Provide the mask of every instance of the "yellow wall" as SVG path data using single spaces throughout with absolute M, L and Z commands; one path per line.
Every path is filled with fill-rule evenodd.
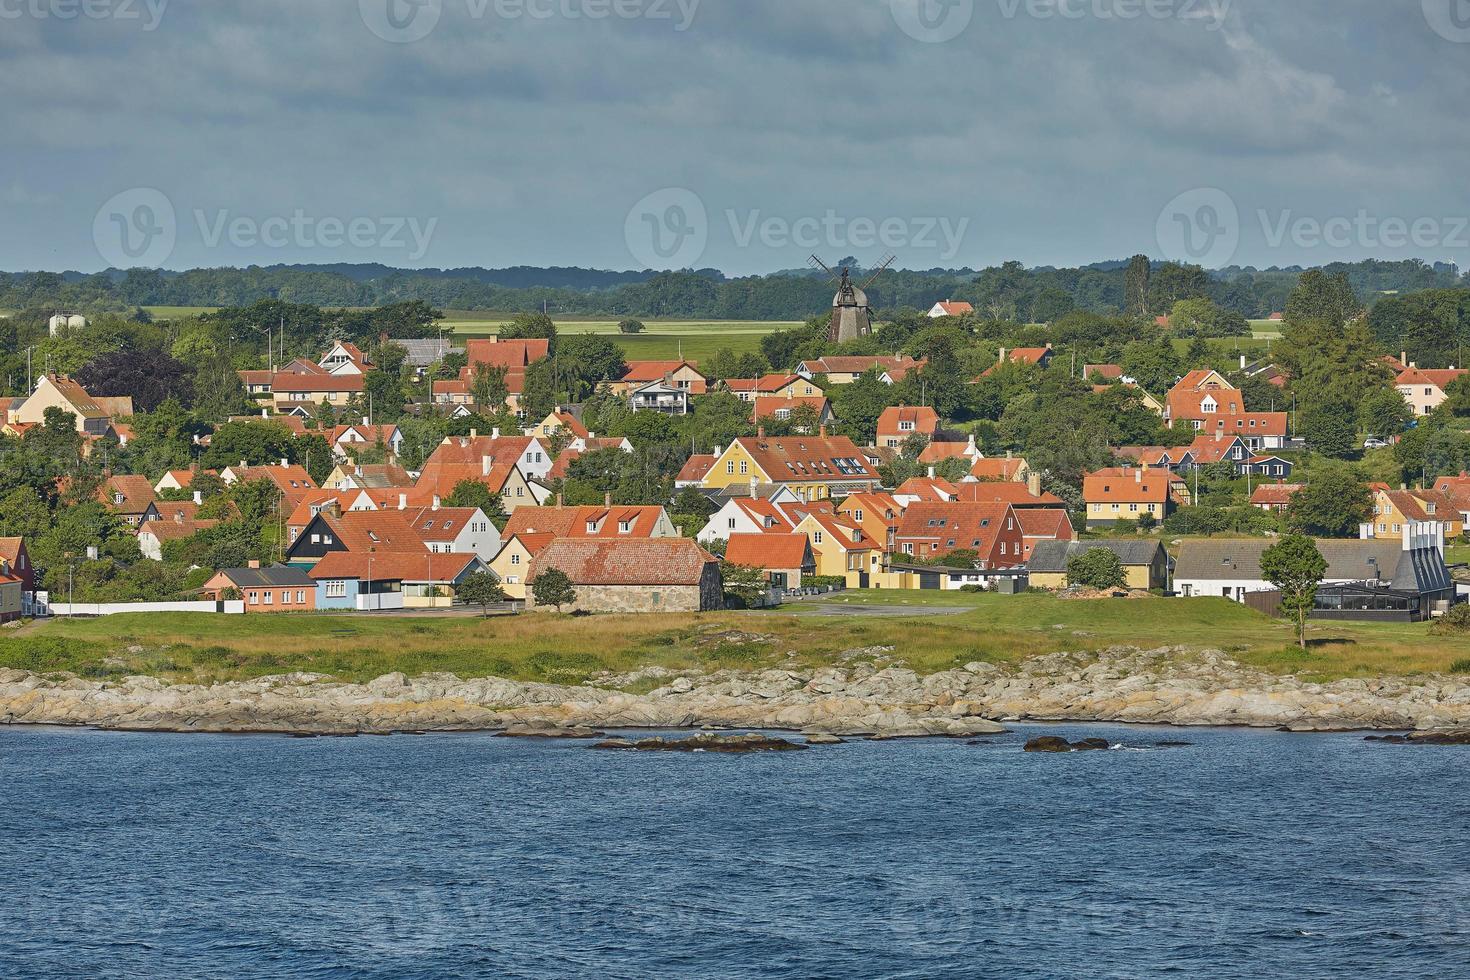
M 763 483 L 771 483 L 790 487 L 803 501 L 827 500 L 831 495 L 830 486 L 826 482 L 783 479 L 778 475 L 774 477 L 761 469 L 740 443 L 732 443 L 711 469 L 704 479 L 702 486 L 707 489 L 721 489 L 732 486 L 748 485 L 752 477 Z
M 488 565 L 499 579 L 503 589 L 509 598 L 523 600 L 527 597 L 526 577 L 531 570 L 532 556 L 517 538 L 512 538 Z M 519 564 L 515 564 L 513 559 L 519 557 Z M 518 581 L 512 582 L 513 577 Z

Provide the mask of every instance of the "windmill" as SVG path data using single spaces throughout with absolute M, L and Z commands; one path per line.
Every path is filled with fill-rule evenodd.
M 835 273 L 814 254 L 810 260 L 812 267 L 825 272 L 831 277 L 830 281 L 838 286 L 838 291 L 834 297 L 832 317 L 828 335 L 829 342 L 840 343 L 870 335 L 872 331 L 872 319 L 866 291 L 896 260 L 896 255 L 890 254 L 861 286 L 854 286 L 848 268 L 842 268 L 840 273 Z

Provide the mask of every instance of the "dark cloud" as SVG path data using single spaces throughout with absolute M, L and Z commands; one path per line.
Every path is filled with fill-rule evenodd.
M 698 0 L 687 30 L 677 30 L 692 0 L 526 0 L 552 17 L 498 15 L 516 0 L 446 0 L 432 33 L 410 44 L 375 37 L 354 0 L 167 3 L 155 30 L 144 29 L 160 1 L 127 0 L 140 19 L 36 17 L 60 0 L 0 0 L 0 59 L 9 88 L 0 110 L 1 268 L 101 268 L 93 222 L 101 204 L 129 187 L 157 187 L 175 204 L 180 227 L 170 266 L 353 260 L 422 265 L 638 264 L 624 237 L 630 206 L 666 186 L 694 190 L 710 218 L 703 263 L 742 273 L 801 264 L 814 246 L 759 232 L 745 245 L 736 230 L 766 222 L 777 231 L 835 215 L 905 225 L 895 250 L 910 267 L 981 265 L 1014 257 L 1033 264 L 1067 264 L 1160 250 L 1154 233 L 1161 208 L 1184 190 L 1223 188 L 1243 216 L 1237 260 L 1267 265 L 1401 254 L 1460 259 L 1454 237 L 1397 251 L 1357 237 L 1344 248 L 1267 240 L 1259 216 L 1356 216 L 1451 219 L 1470 212 L 1461 177 L 1470 131 L 1461 121 L 1469 83 L 1470 45 L 1441 37 L 1416 0 L 1065 0 L 1066 17 L 1037 0 L 976 0 L 969 28 L 945 43 L 923 43 L 902 31 L 886 0 Z M 421 259 L 393 246 L 208 244 L 195 213 L 262 223 L 273 217 L 439 220 Z M 822 232 L 816 251 L 874 257 L 889 246 Z M 927 220 L 969 221 L 956 253 L 920 234 Z M 1175 15 L 1124 19 L 1116 14 L 1150 8 Z M 601 9 L 641 12 L 637 17 L 588 17 Z

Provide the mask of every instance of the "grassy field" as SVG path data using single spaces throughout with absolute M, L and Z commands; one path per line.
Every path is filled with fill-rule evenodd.
M 759 352 L 761 339 L 770 333 L 800 325 L 794 322 L 764 321 L 728 321 L 646 320 L 644 334 L 624 335 L 618 332 L 616 320 L 557 320 L 558 333 L 565 335 L 599 334 L 612 336 L 629 359 L 651 360 L 684 358 L 696 362 L 706 359 L 724 347 L 738 353 Z M 473 313 L 446 312 L 446 325 L 452 327 L 457 338 L 492 336 L 510 317 Z
M 842 596 L 825 607 L 789 607 L 779 612 L 652 616 L 561 617 L 537 614 L 495 619 L 287 615 L 220 618 L 179 614 L 52 622 L 0 639 L 0 667 L 70 671 L 93 678 L 142 673 L 190 681 L 229 680 L 303 669 L 360 681 L 398 670 L 413 676 L 434 671 L 574 683 L 607 671 L 621 672 L 648 666 L 754 669 L 771 666 L 813 667 L 830 664 L 848 649 L 891 645 L 894 658 L 925 674 L 977 661 L 1008 663 L 1056 651 L 1089 652 L 1115 646 L 1216 648 L 1265 669 L 1321 680 L 1448 671 L 1453 663 L 1470 657 L 1470 639 L 1431 637 L 1425 625 L 1334 623 L 1312 627 L 1309 652 L 1294 649 L 1292 627 L 1221 599 L 1071 601 L 1043 595 L 1005 596 L 864 591 Z M 856 606 L 905 607 L 912 606 L 912 615 L 861 616 Z M 934 606 L 964 609 L 957 615 L 925 614 Z

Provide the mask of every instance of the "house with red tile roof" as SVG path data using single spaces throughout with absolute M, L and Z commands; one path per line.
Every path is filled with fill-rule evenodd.
M 143 522 L 144 516 L 157 497 L 148 478 L 140 475 L 122 475 L 108 477 L 97 490 L 97 499 L 122 521 L 136 528 Z
M 397 456 L 401 449 L 403 437 L 397 424 L 362 424 L 338 425 L 325 435 L 339 459 L 347 459 L 360 450 L 381 446 L 390 454 Z
M 1198 436 L 1188 448 L 1196 466 L 1206 466 L 1222 463 L 1240 464 L 1253 456 L 1244 439 L 1238 436 L 1216 433 Z
M 1025 559 L 1029 561 L 1037 544 L 1047 541 L 1071 542 L 1077 538 L 1069 513 L 1064 509 L 1018 509 L 1015 513 L 1023 532 L 1023 552 Z
M 876 445 L 880 448 L 899 449 L 913 436 L 919 435 L 931 440 L 939 428 L 939 414 L 931 407 L 889 406 L 881 413 L 878 420 Z
M 553 568 L 567 574 L 577 592 L 574 604 L 561 610 L 606 613 L 693 613 L 723 609 L 723 583 L 718 559 L 688 538 L 669 538 L 581 539 L 557 538 L 535 557 L 529 578 L 528 602 L 535 609 L 534 586 L 537 578 Z
M 569 411 L 559 407 L 540 423 L 527 429 L 525 434 L 537 437 L 547 444 L 560 433 L 564 433 L 567 440 L 584 439 L 591 435 L 580 419 Z
M 137 540 L 140 552 L 144 558 L 156 561 L 163 561 L 162 549 L 166 541 L 187 540 L 202 531 L 216 526 L 219 522 L 212 519 L 201 520 L 183 516 L 182 512 L 175 511 L 172 516 L 146 520 L 138 527 Z
M 1193 468 L 1196 462 L 1192 450 L 1186 447 L 1138 446 L 1120 446 L 1113 450 L 1114 455 L 1121 460 L 1140 465 L 1146 465 L 1152 468 L 1166 468 L 1179 472 Z
M 487 458 L 494 465 L 504 464 L 517 466 L 528 480 L 540 480 L 546 478 L 555 462 L 547 445 L 535 436 L 505 435 L 497 428 L 488 436 L 481 436 L 477 430 L 472 430 L 469 436 L 447 436 L 426 461 L 423 472 L 428 473 L 432 467 L 451 463 L 482 465 Z
M 1412 489 L 1392 490 L 1381 484 L 1374 486 L 1374 506 L 1372 522 L 1361 528 L 1363 538 L 1384 538 L 1403 541 L 1406 527 L 1416 524 L 1440 527 L 1442 545 L 1465 534 L 1466 521 L 1459 505 L 1450 495 L 1438 490 Z
M 947 317 L 960 317 L 974 312 L 974 307 L 970 302 L 952 301 L 938 302 L 928 313 L 929 318 L 936 319 Z
M 692 362 L 685 360 L 636 360 L 627 362 L 627 369 L 621 378 L 610 381 L 609 388 L 613 393 L 625 397 L 634 391 L 655 384 L 662 384 L 682 392 L 691 397 L 707 393 L 709 389 L 708 379 Z
M 675 490 L 700 486 L 715 463 L 716 457 L 712 454 L 695 454 L 688 459 L 678 473 L 675 480 Z
M 821 397 L 824 390 L 810 379 L 794 373 L 771 373 L 755 379 L 727 379 L 719 383 L 719 388 L 734 394 L 742 401 L 753 402 L 760 397 L 793 398 Z
M 1065 502 L 1054 494 L 1041 490 L 1039 473 L 1031 472 L 1026 483 L 1006 482 L 964 482 L 956 486 L 956 499 L 962 502 L 1005 503 L 1018 510 L 1027 509 L 1065 508 Z
M 1054 355 L 1053 347 L 1049 344 L 1041 348 L 1019 348 L 1007 351 L 1004 347 L 1000 349 L 997 364 L 983 373 L 981 377 L 988 377 L 1000 366 L 1007 363 L 1034 366 L 1044 369 L 1048 367 Z
M 550 533 L 559 538 L 607 538 L 626 539 L 679 537 L 679 532 L 662 506 L 652 505 L 616 505 L 609 501 L 600 506 L 570 506 L 521 508 L 511 515 L 504 530 L 504 536 L 525 533 Z
M 977 482 L 1026 483 L 1031 473 L 1031 468 L 1025 459 L 1013 456 L 1009 451 L 1005 457 L 981 458 L 974 461 L 969 476 Z
M 330 374 L 339 375 L 366 375 L 373 366 L 361 349 L 351 342 L 338 341 L 322 355 L 317 365 Z
M 752 422 L 761 423 L 771 420 L 778 422 L 785 422 L 791 419 L 793 412 L 802 407 L 810 409 L 815 421 L 815 428 L 831 425 L 836 419 L 829 400 L 822 396 L 798 398 L 794 397 L 760 396 L 753 401 L 751 418 Z M 813 427 L 801 427 L 796 430 L 800 434 L 810 434 Z
M 192 486 L 194 478 L 201 473 L 213 476 L 218 476 L 218 470 L 194 470 L 172 470 L 166 471 L 153 487 L 156 494 L 161 494 L 168 490 L 187 490 Z
M 1083 378 L 1090 380 L 1100 378 L 1106 383 L 1121 382 L 1124 377 L 1122 366 L 1115 364 L 1086 364 L 1083 371 Z
M 883 492 L 850 495 L 836 509 L 836 515 L 847 523 L 860 528 L 870 537 L 881 544 L 885 552 L 893 551 L 895 533 L 902 519 L 905 507 L 896 496 Z
M 1175 482 L 1181 478 L 1167 470 L 1131 466 L 1101 470 L 1084 476 L 1083 495 L 1087 510 L 1087 527 L 1092 528 L 1112 526 L 1121 520 L 1136 520 L 1148 514 L 1161 523 L 1173 510 L 1179 501 L 1175 493 Z
M 918 502 L 948 502 L 957 500 L 959 496 L 959 486 L 949 481 L 933 476 L 910 478 L 893 491 L 894 498 L 905 507 Z
M 884 545 L 858 527 L 831 513 L 813 511 L 805 515 L 796 525 L 796 532 L 808 538 L 817 564 L 817 574 L 825 577 L 844 578 L 848 588 L 868 588 L 875 577 L 883 571 Z
M 950 459 L 963 459 L 973 462 L 983 458 L 983 454 L 976 443 L 973 434 L 965 442 L 937 439 L 931 440 L 918 457 L 918 463 L 928 466 L 936 465 Z
M 1448 399 L 1447 387 L 1470 371 L 1452 368 L 1440 370 L 1419 369 L 1416 364 L 1411 364 L 1395 378 L 1395 386 L 1405 399 L 1413 414 L 1420 417 L 1428 415 Z
M 874 490 L 880 486 L 881 478 L 864 453 L 846 436 L 830 436 L 823 427 L 818 434 L 768 438 L 762 428 L 756 437 L 740 437 L 723 450 L 705 478 L 703 488 L 715 490 L 748 483 L 769 484 L 791 489 L 801 500 L 814 501 Z
M 24 426 L 43 424 L 45 411 L 50 408 L 57 408 L 74 415 L 77 432 L 90 437 L 107 436 L 115 418 L 129 417 L 133 414 L 130 398 L 106 399 L 92 395 L 76 381 L 65 375 L 45 374 L 38 380 L 32 393 L 8 412 L 7 425 Z
M 926 560 L 941 560 L 955 551 L 975 551 L 978 555 L 977 566 L 982 569 L 1000 569 L 1014 567 L 1025 563 L 1024 534 L 1016 514 L 1008 504 L 1001 502 L 975 503 L 912 503 L 905 511 L 896 532 L 896 550 L 904 555 Z
M 852 384 L 869 371 L 877 371 L 880 380 L 887 385 L 897 384 L 914 371 L 920 370 L 927 365 L 927 359 L 915 359 L 906 355 L 885 356 L 877 355 L 847 355 L 843 356 L 829 356 L 801 362 L 797 365 L 796 373 L 807 379 L 813 379 L 819 376 L 825 377 L 830 385 Z
M 35 591 L 35 572 L 30 560 L 24 537 L 14 536 L 12 537 L 0 537 L 0 561 L 4 561 L 10 568 L 10 574 L 18 577 L 22 582 L 22 592 L 31 593 Z
M 789 533 L 785 534 L 733 534 L 728 541 L 724 559 L 729 564 L 764 571 L 773 588 L 784 589 L 800 589 L 804 577 L 816 574 L 816 560 L 807 535 Z
M 1269 512 L 1284 512 L 1289 506 L 1292 498 L 1305 487 L 1300 484 L 1289 484 L 1282 481 L 1272 484 L 1261 484 L 1255 488 L 1250 499 L 1250 507 Z
M 536 556 L 557 539 L 555 534 L 548 532 L 521 532 L 508 535 L 504 540 L 501 550 L 489 564 L 490 569 L 498 578 L 502 588 L 510 599 L 523 600 L 527 598 L 528 579 Z

